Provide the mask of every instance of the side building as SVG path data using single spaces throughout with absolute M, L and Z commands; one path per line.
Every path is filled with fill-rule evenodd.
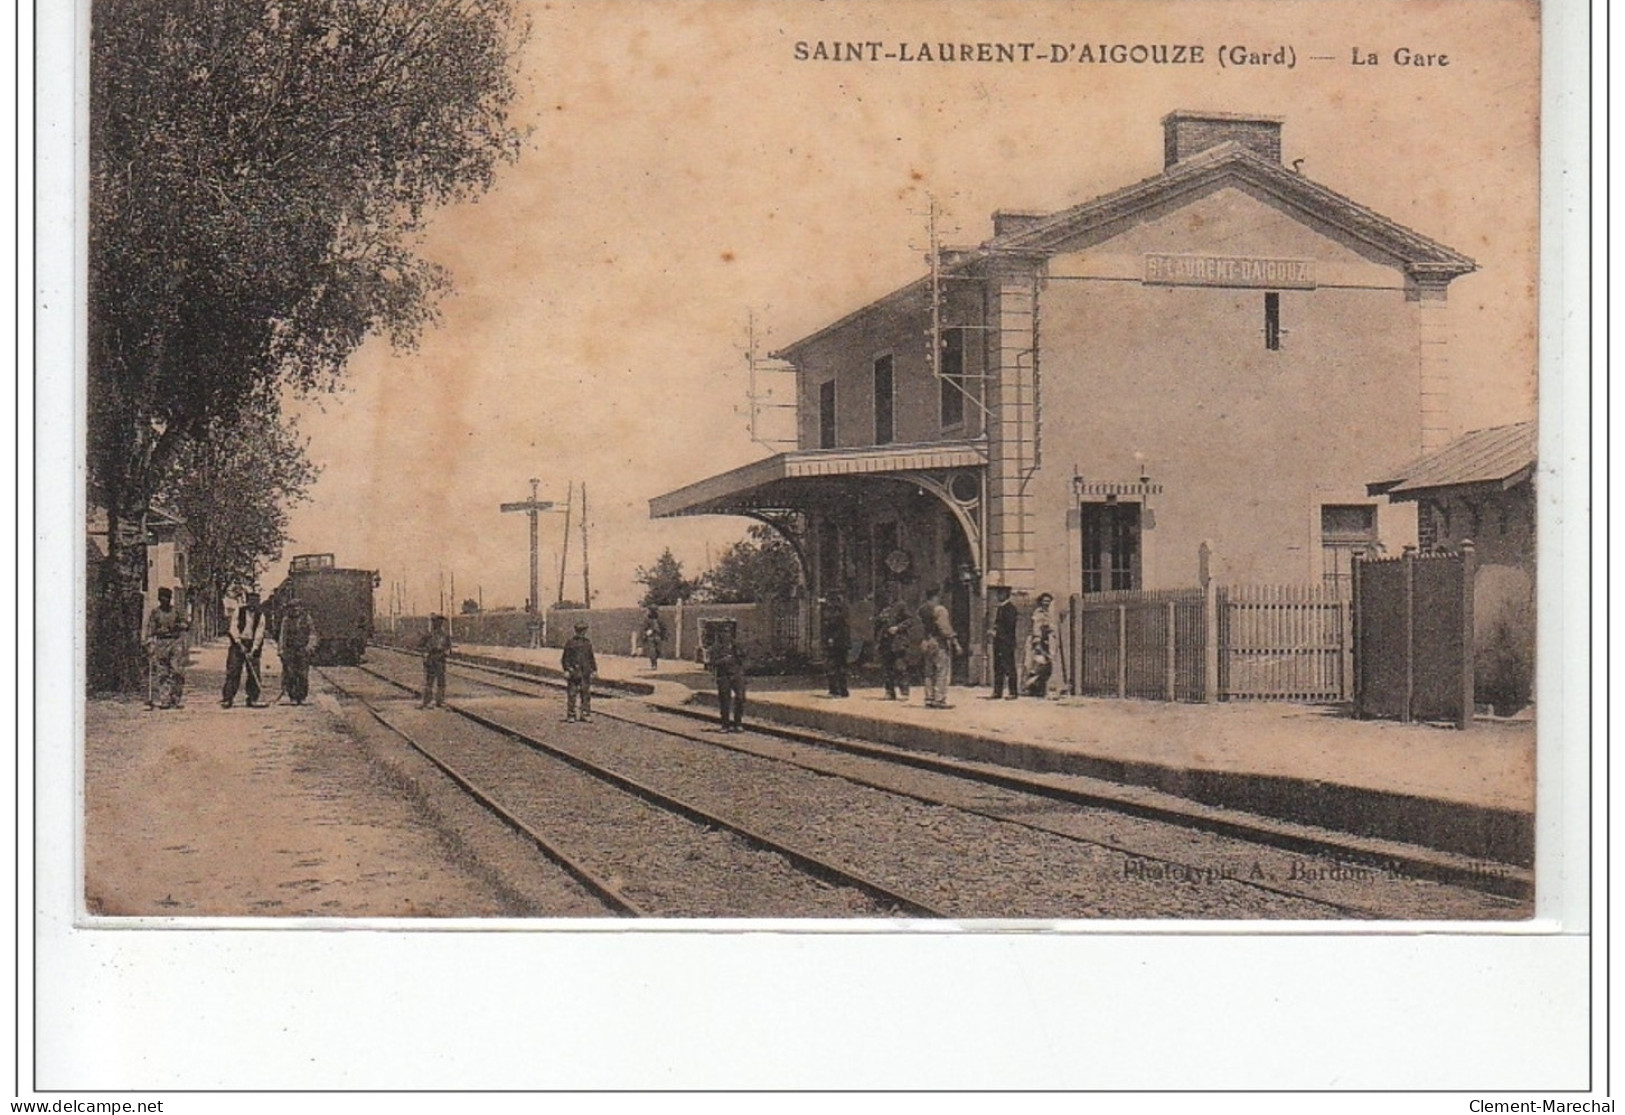
M 943 586 L 967 647 L 981 646 L 988 587 L 1005 584 L 1024 597 L 1195 585 L 1201 543 L 1211 544 L 1213 575 L 1232 582 L 1347 583 L 1353 553 L 1415 543 L 1416 509 L 1368 494 L 1364 482 L 1392 464 L 1444 446 L 1448 384 L 1447 289 L 1474 261 L 1282 165 L 1280 118 L 1179 111 L 1165 117 L 1162 172 L 1061 213 L 995 212 L 992 237 L 975 249 L 938 251 L 930 274 L 781 349 L 797 376 L 798 448 L 654 498 L 651 515 L 736 514 L 773 523 L 799 548 L 814 596 L 841 589 L 861 616 L 895 598 L 917 601 L 927 586 Z M 980 676 L 980 662 L 970 661 L 960 675 Z
M 1397 503 L 1410 502 L 1418 508 L 1420 550 L 1458 551 L 1467 542 L 1474 544 L 1474 664 L 1476 699 L 1504 715 L 1520 712 L 1534 697 L 1536 634 L 1536 500 L 1537 426 L 1533 421 L 1468 432 L 1443 448 L 1382 474 L 1384 479 L 1368 483 L 1368 491 Z

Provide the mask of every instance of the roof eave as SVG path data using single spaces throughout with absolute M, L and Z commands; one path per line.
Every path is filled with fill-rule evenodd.
M 1158 174 L 1058 213 L 1049 220 L 986 242 L 985 250 L 1028 249 L 1053 254 L 1064 241 L 1160 204 L 1227 174 L 1241 173 L 1288 202 L 1313 212 L 1321 220 L 1399 261 L 1411 275 L 1445 281 L 1478 269 L 1473 260 L 1443 244 L 1403 226 L 1325 186 L 1278 165 L 1237 143 L 1226 143 L 1193 156 Z

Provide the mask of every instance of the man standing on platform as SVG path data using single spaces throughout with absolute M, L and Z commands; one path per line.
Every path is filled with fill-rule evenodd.
M 302 705 L 308 693 L 309 677 L 309 649 L 316 640 L 314 625 L 303 604 L 296 597 L 287 601 L 279 630 L 277 642 L 282 665 L 284 691 L 294 705 Z
M 718 632 L 708 654 L 708 659 L 716 679 L 721 730 L 727 733 L 741 733 L 746 691 L 744 656 L 736 641 L 732 630 L 725 627 Z
M 921 644 L 926 686 L 925 708 L 948 709 L 947 695 L 951 677 L 952 659 L 960 653 L 960 646 L 947 609 L 940 601 L 940 589 L 932 588 L 927 590 L 919 616 L 924 632 Z
M 424 684 L 420 708 L 429 708 L 431 701 L 437 707 L 444 707 L 447 663 L 452 646 L 452 638 L 444 615 L 432 614 L 430 629 L 421 642 L 420 647 L 424 653 Z
M 575 633 L 564 645 L 561 658 L 561 667 L 566 675 L 567 687 L 567 711 L 566 722 L 590 720 L 591 685 L 596 672 L 594 649 L 587 635 L 588 623 L 578 622 L 575 626 Z
M 896 700 L 899 694 L 905 702 L 909 696 L 908 658 L 910 651 L 909 616 L 907 606 L 899 599 L 881 612 L 876 621 L 876 649 L 880 660 L 887 700 Z
M 991 627 L 992 639 L 992 698 L 996 700 L 1004 697 L 1008 687 L 1008 699 L 1017 699 L 1019 686 L 1017 671 L 1017 637 L 1018 609 L 1011 599 L 1010 589 L 1006 586 L 997 586 L 994 590 L 999 603 L 995 610 Z
M 667 631 L 656 607 L 651 606 L 647 610 L 640 636 L 643 651 L 648 658 L 651 670 L 657 670 L 659 659 L 664 642 L 667 637 Z
M 262 653 L 267 621 L 261 609 L 259 594 L 250 591 L 227 628 L 228 648 L 225 679 L 220 702 L 223 708 L 232 708 L 239 686 L 246 681 L 245 687 L 248 707 L 258 707 L 262 691 L 261 674 Z
M 829 594 L 822 618 L 821 628 L 828 678 L 828 692 L 831 697 L 849 697 L 847 682 L 847 661 L 851 645 L 850 627 L 844 598 L 839 592 Z

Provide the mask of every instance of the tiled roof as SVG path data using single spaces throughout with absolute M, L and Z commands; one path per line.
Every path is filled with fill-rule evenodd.
M 1391 258 L 1413 277 L 1449 280 L 1477 269 L 1475 261 L 1235 142 L 1226 142 L 1195 154 L 1146 179 L 1059 212 L 1024 222 L 1015 230 L 988 240 L 977 248 L 956 253 L 944 265 L 948 273 L 964 271 L 989 258 L 1009 254 L 1049 255 L 1064 250 L 1070 240 L 1108 231 L 1127 218 L 1226 181 L 1240 181 L 1265 192 L 1307 216 L 1333 226 Z M 881 306 L 929 294 L 929 281 L 921 278 L 772 353 L 789 359 L 805 346 Z
M 1368 493 L 1395 495 L 1442 488 L 1487 484 L 1510 486 L 1533 468 L 1537 451 L 1537 427 L 1534 421 L 1471 431 L 1437 452 L 1423 456 L 1392 472 L 1389 478 L 1367 484 Z
M 1412 271 L 1451 277 L 1473 271 L 1477 265 L 1467 257 L 1232 141 L 1195 154 L 1149 178 L 1033 223 L 984 245 L 987 250 L 1055 251 L 1069 239 L 1112 224 L 1138 212 L 1227 176 L 1244 180 L 1396 258 Z

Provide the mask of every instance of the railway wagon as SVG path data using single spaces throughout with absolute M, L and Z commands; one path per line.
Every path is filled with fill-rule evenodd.
M 274 591 L 271 598 L 272 623 L 279 626 L 287 601 L 296 596 L 305 606 L 311 617 L 317 640 L 312 650 L 311 663 L 321 665 L 354 665 L 360 662 L 373 631 L 373 593 L 380 581 L 378 571 L 337 568 L 333 553 L 297 555 L 291 559 L 287 577 Z

